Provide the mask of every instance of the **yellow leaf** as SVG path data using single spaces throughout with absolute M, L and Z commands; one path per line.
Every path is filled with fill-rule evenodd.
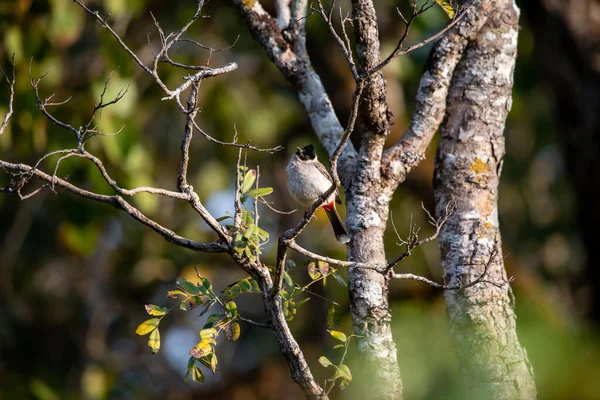
M 159 351 L 160 347 L 160 336 L 159 329 L 156 329 L 149 335 L 148 346 L 153 350 L 151 351 L 155 354 Z
M 447 15 L 450 19 L 453 19 L 455 15 L 455 11 L 451 4 L 447 1 L 441 0 L 436 0 L 436 2 L 442 9 Z
M 342 342 L 346 342 L 347 338 L 345 334 L 341 332 L 333 330 L 330 330 L 329 332 L 332 337 Z
M 145 321 L 138 326 L 135 332 L 138 335 L 142 336 L 147 334 L 151 332 L 157 328 L 159 324 L 160 320 L 159 318 L 153 318 Z
M 208 354 L 212 353 L 212 348 L 208 340 L 202 340 L 202 341 L 198 343 L 195 347 L 191 349 L 189 353 L 192 357 L 196 358 L 200 358 Z
M 149 304 L 145 305 L 145 307 L 148 314 L 154 316 L 160 316 L 164 315 L 168 312 L 168 308 L 160 307 L 155 305 Z

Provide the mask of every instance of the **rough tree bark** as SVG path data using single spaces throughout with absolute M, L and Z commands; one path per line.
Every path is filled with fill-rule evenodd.
M 465 289 L 445 292 L 446 306 L 451 324 L 451 332 L 463 375 L 471 396 L 478 399 L 535 399 L 536 395 L 533 373 L 525 351 L 518 342 L 512 294 L 503 264 L 497 208 L 498 186 L 504 152 L 504 125 L 510 107 L 517 42 L 519 11 L 512 0 L 496 1 L 496 10 L 467 48 L 454 74 L 446 104 L 446 114 L 435 162 L 434 188 L 438 215 L 444 212 L 449 202 L 455 203 L 456 211 L 442 228 L 439 238 L 445 282 L 450 285 L 464 284 L 474 280 L 487 270 L 486 279 L 479 284 Z

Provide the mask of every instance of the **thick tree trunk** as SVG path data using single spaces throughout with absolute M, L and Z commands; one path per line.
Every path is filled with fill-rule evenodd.
M 347 219 L 352 238 L 350 245 L 349 260 L 385 266 L 386 260 L 383 236 L 386 226 L 390 197 L 386 195 L 381 176 L 381 160 L 385 139 L 390 132 L 391 116 L 387 105 L 385 80 L 381 71 L 367 78 L 360 102 L 357 124 L 362 139 L 351 184 L 345 185 L 347 197 Z M 362 369 L 361 380 L 369 385 L 368 399 L 402 399 L 402 384 L 397 358 L 397 351 L 391 329 L 391 315 L 388 298 L 389 282 L 382 266 L 381 270 L 350 268 L 348 277 L 352 318 L 356 333 L 361 336 L 356 340 Z M 376 12 L 372 0 L 352 0 L 352 17 L 355 30 L 357 71 L 359 75 L 365 74 L 380 62 L 380 47 Z
M 348 272 L 351 310 L 355 332 L 362 336 L 357 340 L 362 367 L 360 382 L 368 383 L 368 399 L 402 399 L 402 384 L 397 359 L 397 351 L 391 329 L 391 315 L 388 298 L 389 280 L 381 271 L 370 269 L 350 268 Z M 348 200 L 348 219 L 353 238 L 350 245 L 350 259 L 357 262 L 385 264 L 385 256 L 383 238 L 389 205 L 385 204 L 373 208 L 355 198 Z M 374 218 L 370 219 L 363 218 L 369 215 Z
M 506 118 L 511 106 L 511 94 L 517 42 L 519 12 L 512 0 L 501 0 L 475 39 L 470 43 L 456 69 L 448 96 L 446 114 L 436 158 L 434 185 L 437 214 L 442 215 L 451 201 L 457 209 L 442 229 L 439 239 L 445 283 L 451 286 L 470 283 L 485 274 L 481 282 L 468 288 L 445 292 L 446 305 L 451 324 L 451 332 L 467 387 L 473 399 L 534 399 L 536 395 L 533 373 L 525 351 L 519 343 L 516 332 L 516 323 L 511 291 L 503 264 L 497 209 L 498 184 L 504 150 L 503 132 Z

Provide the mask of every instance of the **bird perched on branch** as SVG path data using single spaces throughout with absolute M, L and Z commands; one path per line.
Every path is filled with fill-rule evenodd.
M 287 166 L 286 170 L 288 178 L 288 188 L 291 195 L 295 201 L 303 207 L 307 208 L 317 201 L 318 198 L 330 188 L 333 182 L 332 178 L 324 166 L 319 162 L 313 145 L 309 145 L 297 149 L 296 153 L 292 156 Z M 335 235 L 338 242 L 343 243 L 349 242 L 350 238 L 346 228 L 337 211 L 335 206 L 336 200 L 340 205 L 341 201 L 336 189 L 322 206 L 325 211 L 331 223 Z

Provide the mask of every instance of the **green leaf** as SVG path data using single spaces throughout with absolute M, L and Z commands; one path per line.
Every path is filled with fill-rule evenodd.
M 223 292 L 224 296 L 228 299 L 232 299 L 243 293 L 248 293 L 261 292 L 257 282 L 252 278 L 246 278 L 233 283 L 228 286 Z
M 251 278 L 246 278 L 248 279 L 241 280 L 239 283 L 242 292 L 248 292 L 252 290 L 252 285 L 250 281 Z
M 243 179 L 242 185 L 241 188 L 241 193 L 245 193 L 249 191 L 254 183 L 256 179 L 257 174 L 255 170 L 251 169 L 252 170 L 247 171 Z
M 345 348 L 345 345 L 343 344 L 338 344 L 334 346 L 333 345 L 333 349 Z
M 193 295 L 197 295 L 200 294 L 200 288 L 196 285 L 190 282 L 183 278 L 177 278 L 176 282 L 179 287 L 185 292 Z
M 318 360 L 320 364 L 324 367 L 327 367 L 333 365 L 333 363 L 326 357 L 324 356 L 320 356 Z
M 288 273 L 284 271 L 283 273 L 283 277 L 285 284 L 292 288 L 293 285 L 293 281 L 291 277 Z
M 267 188 L 259 188 L 248 191 L 247 196 L 256 198 L 257 197 L 262 197 L 270 194 L 273 192 L 273 188 L 269 187 L 265 187 Z
M 204 381 L 204 375 L 200 368 L 199 367 L 195 365 L 192 369 L 192 379 L 194 382 L 203 383 Z
M 296 304 L 296 307 L 298 307 L 302 305 L 311 299 L 309 298 L 311 297 L 308 297 L 300 301 Z
M 217 369 L 217 358 L 215 353 L 211 353 L 204 356 L 199 359 L 200 363 L 211 370 L 213 374 L 215 374 Z
M 447 15 L 449 19 L 453 19 L 455 15 L 455 11 L 450 2 L 442 0 L 436 0 L 436 2 L 442 9 Z
M 340 324 L 342 321 L 343 316 L 340 311 L 339 307 L 334 304 L 333 304 L 328 308 L 327 319 L 327 324 L 330 329 Z
M 225 327 L 224 331 L 224 335 L 227 341 L 229 342 L 233 342 L 237 340 L 240 336 L 240 330 L 241 332 L 240 325 L 236 322 L 232 322 Z
M 160 307 L 155 305 L 149 304 L 145 305 L 145 307 L 148 314 L 154 316 L 160 316 L 164 315 L 168 313 L 168 309 L 164 307 Z
M 254 233 L 256 226 L 255 224 L 251 223 L 246 229 L 243 236 L 247 239 L 251 239 L 250 238 Z
M 347 338 L 345 334 L 341 332 L 333 330 L 330 330 L 329 332 L 332 337 L 342 342 L 346 342 L 347 340 Z
M 346 282 L 338 273 L 334 272 L 332 274 L 334 278 L 335 278 L 338 283 L 345 287 L 347 287 L 348 286 Z
M 216 373 L 217 367 L 217 359 L 216 354 L 212 353 L 208 356 L 210 359 L 210 367 L 213 374 Z
M 151 332 L 159 326 L 160 320 L 159 318 L 152 318 L 145 321 L 138 326 L 135 332 L 138 335 L 142 336 L 147 334 Z
M 199 288 L 200 292 L 201 292 L 206 295 L 208 295 L 212 297 L 212 286 L 209 280 L 205 278 L 201 278 L 201 284 Z
M 233 219 L 231 216 L 225 215 L 227 216 L 223 216 L 216 219 L 217 222 L 221 222 L 225 220 L 230 218 Z
M 204 329 L 213 328 L 215 324 L 215 320 L 216 321 L 224 314 L 218 313 L 214 313 L 209 316 L 206 323 L 203 328 Z
M 318 271 L 317 271 L 315 262 L 310 262 L 308 265 L 308 274 L 311 278 L 313 280 L 319 279 L 321 277 L 321 273 Z
M 190 357 L 188 361 L 188 364 L 186 373 L 184 377 L 184 382 L 187 382 L 189 376 L 193 368 L 196 364 L 196 360 L 194 357 Z
M 340 372 L 340 376 L 344 379 L 350 381 L 352 380 L 352 375 L 350 370 L 347 365 L 343 364 L 342 364 L 338 366 L 338 371 Z
M 225 304 L 225 308 L 228 313 L 230 314 L 231 318 L 233 318 L 237 317 L 238 313 L 237 312 L 237 306 L 235 302 L 233 301 L 229 301 L 229 302 Z
M 288 322 L 293 320 L 297 312 L 296 305 L 295 301 L 291 298 L 290 299 L 283 302 L 283 306 L 284 316 Z
M 153 355 L 154 354 L 158 353 L 158 352 L 160 348 L 160 336 L 159 329 L 154 329 L 149 336 L 148 345 L 152 350 Z
M 268 240 L 270 236 L 268 232 L 264 230 L 259 227 L 257 227 L 257 234 L 260 239 L 264 241 Z
M 189 304 L 186 302 L 181 302 L 179 308 L 179 309 L 183 311 L 187 311 L 191 308 Z

